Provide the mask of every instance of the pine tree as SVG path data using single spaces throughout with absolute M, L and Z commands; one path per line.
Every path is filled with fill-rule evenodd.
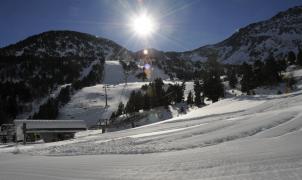
M 216 59 L 212 58 L 207 61 L 204 75 L 203 80 L 203 93 L 204 97 L 208 97 L 210 99 L 214 102 L 219 101 L 217 100 L 221 97 L 224 97 L 224 87 L 220 78 L 220 74 L 224 73 L 223 72 L 223 70 L 221 66 L 217 61 Z
M 61 105 L 64 105 L 70 101 L 70 86 L 65 86 L 67 87 L 62 88 L 57 98 L 61 103 Z
M 190 106 L 194 103 L 193 100 L 192 92 L 190 91 L 187 97 L 187 105 L 191 105 Z
M 50 98 L 46 103 L 40 106 L 39 111 L 39 112 L 34 114 L 33 119 L 56 119 L 58 115 L 59 110 L 58 105 L 58 101 L 56 99 Z
M 18 107 L 17 103 L 16 98 L 14 95 L 13 97 L 9 97 L 6 104 L 7 108 L 7 113 L 10 117 L 14 119 L 18 113 Z
M 175 86 L 176 94 L 175 103 L 179 103 L 183 101 L 184 101 L 184 93 L 185 87 L 185 83 L 184 81 L 181 85 L 177 84 Z
M 1 125 L 8 122 L 8 120 L 9 120 L 5 111 L 4 103 L 3 103 L 1 99 L 0 100 L 0 125 Z
M 281 77 L 278 65 L 273 56 L 270 56 L 266 61 L 264 69 L 264 74 L 263 74 L 265 78 L 265 84 L 269 85 L 273 85 L 279 83 L 281 79 Z
M 229 85 L 231 88 L 235 88 L 238 82 L 235 70 L 233 69 L 228 72 Z
M 254 79 L 254 75 L 252 70 L 252 66 L 246 63 L 243 63 L 243 65 L 241 67 L 242 78 L 240 84 L 241 82 L 241 91 L 243 92 L 247 92 L 249 95 L 249 91 L 253 89 L 254 87 L 255 89 Z
M 125 108 L 125 112 L 128 114 L 131 114 L 135 112 L 135 101 L 134 103 L 135 99 L 136 93 L 137 92 L 133 91 L 131 93 L 128 101 Z
M 117 117 L 123 114 L 124 113 L 124 109 L 125 109 L 124 105 L 121 101 L 118 106 L 118 108 L 115 114 L 116 118 Z
M 254 63 L 253 68 L 254 77 L 255 77 L 252 81 L 255 83 L 252 83 L 256 86 L 258 86 L 262 85 L 265 77 L 264 76 L 263 71 L 264 67 L 264 63 L 262 61 L 258 60 L 257 59 Z
M 196 106 L 200 106 L 205 102 L 202 102 L 201 91 L 202 93 L 202 87 L 199 81 L 200 80 L 195 80 L 194 83 L 194 90 L 195 96 L 194 103 Z
M 291 50 L 288 54 L 287 59 L 288 63 L 291 65 L 295 64 L 296 62 L 296 56 L 294 52 L 292 51 Z
M 176 92 L 175 85 L 170 84 L 168 87 L 167 92 L 166 90 L 165 97 L 168 105 L 169 104 L 175 103 Z
M 112 121 L 117 117 L 115 112 L 112 112 L 111 116 L 110 117 L 111 122 Z
M 144 97 L 143 110 L 150 110 L 150 98 L 148 94 L 146 93 L 145 92 Z
M 136 112 L 139 112 L 139 110 L 143 109 L 144 105 L 144 97 L 141 92 L 142 91 L 132 91 L 130 95 L 130 97 L 125 108 L 125 112 L 129 114 Z
M 139 110 L 143 109 L 144 99 L 144 98 L 141 91 L 137 91 L 135 95 L 134 105 L 136 113 L 137 112 L 139 112 Z
M 277 61 L 278 67 L 278 71 L 281 72 L 286 70 L 287 66 L 286 60 L 284 59 L 279 60 Z
M 299 52 L 297 56 L 297 64 L 301 66 L 302 66 L 302 49 L 299 49 Z
M 219 75 L 217 72 L 213 71 L 211 72 L 209 72 L 207 76 L 204 80 L 204 86 L 203 84 L 204 92 L 204 96 L 207 97 L 213 101 L 211 102 L 216 102 L 218 101 L 220 97 L 224 97 L 224 87 L 221 80 Z
M 155 101 L 155 106 L 162 106 L 167 104 L 166 101 L 166 99 L 164 99 L 164 93 L 163 86 L 164 84 L 161 78 L 157 78 L 156 80 L 155 78 L 154 85 L 154 91 L 156 92 L 154 92 L 156 100 Z

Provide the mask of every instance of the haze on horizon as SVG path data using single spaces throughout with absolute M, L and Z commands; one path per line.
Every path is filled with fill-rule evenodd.
M 158 0 L 92 0 L 88 1 L 74 0 L 55 0 L 49 1 L 29 0 L 25 1 L 15 0 L 2 0 L 0 8 L 0 21 L 1 25 L 0 34 L 0 48 L 15 43 L 32 35 L 51 30 L 70 30 L 83 32 L 110 39 L 133 51 L 139 50 L 143 48 L 153 48 L 168 51 L 182 51 L 191 50 L 204 45 L 216 43 L 223 40 L 231 35 L 240 28 L 252 23 L 268 19 L 279 12 L 295 6 L 302 5 L 302 0 L 281 1 L 269 0 L 196 0 L 189 1 L 183 0 L 168 0 L 164 1 Z M 129 25 L 132 15 L 146 12 L 155 18 L 157 26 L 157 32 L 146 38 L 134 36 Z

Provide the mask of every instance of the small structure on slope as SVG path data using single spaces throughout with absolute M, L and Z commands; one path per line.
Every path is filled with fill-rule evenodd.
M 43 142 L 51 142 L 69 139 L 74 137 L 74 134 L 77 132 L 87 130 L 87 126 L 85 122 L 86 121 L 80 120 L 15 120 L 14 123 L 15 123 L 16 133 L 16 140 L 18 141 L 22 141 L 26 144 L 27 139 L 34 139 L 35 141 L 36 135 L 37 135 L 45 141 Z

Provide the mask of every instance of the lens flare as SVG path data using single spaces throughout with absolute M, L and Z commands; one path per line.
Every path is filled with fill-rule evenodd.
M 149 64 L 145 64 L 144 67 L 146 69 L 150 69 L 151 67 L 151 65 Z
M 144 49 L 143 52 L 144 55 L 148 55 L 148 50 L 146 49 Z
M 152 16 L 145 13 L 141 13 L 143 14 L 136 15 L 136 16 L 132 18 L 132 21 L 131 26 L 133 30 L 138 36 L 146 38 L 147 37 L 151 36 L 156 31 L 157 27 L 155 21 Z

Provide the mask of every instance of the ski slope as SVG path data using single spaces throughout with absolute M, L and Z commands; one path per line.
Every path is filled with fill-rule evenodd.
M 50 179 L 175 179 L 238 179 L 242 180 L 249 179 L 302 179 L 302 90 L 290 94 L 274 95 L 242 96 L 226 99 L 202 108 L 193 110 L 185 115 L 156 123 L 132 129 L 102 134 L 99 130 L 81 132 L 77 134 L 75 139 L 56 143 L 38 144 L 15 147 L 0 147 L 0 177 L 4 179 L 23 179 L 27 180 Z M 8 152 L 18 153 L 13 155 Z
M 125 77 L 122 66 L 118 61 L 105 61 L 105 66 L 104 83 L 94 86 L 84 88 L 80 90 L 75 94 L 71 97 L 71 101 L 61 109 L 59 115 L 57 119 L 76 119 L 85 120 L 88 126 L 96 125 L 98 121 L 104 119 L 108 119 L 111 115 L 111 113 L 117 109 L 119 103 L 122 102 L 126 104 L 130 95 L 131 91 L 140 89 L 143 85 L 148 83 L 154 79 L 159 77 L 165 80 L 169 77 L 164 74 L 161 70 L 156 67 L 153 67 L 153 72 L 150 80 L 143 82 L 135 77 L 135 72 L 134 74 L 130 74 L 127 80 L 128 84 L 125 84 Z M 109 85 L 107 89 L 108 103 L 109 107 L 105 109 L 105 93 L 104 84 Z
M 104 83 L 105 84 L 117 85 L 118 84 L 125 83 L 125 75 L 122 66 L 119 61 L 110 60 L 106 60 L 105 63 Z M 167 75 L 160 69 L 156 66 L 152 66 L 152 74 L 149 80 L 150 81 L 151 81 L 157 78 L 161 78 L 164 80 L 169 79 L 169 76 Z M 130 73 L 127 79 L 127 82 L 142 82 L 142 80 L 137 78 L 136 75 L 140 72 L 142 72 L 142 70 L 138 70 L 137 72 Z
M 77 133 L 75 139 L 51 143 L 40 143 L 24 145 L 0 145 L 0 179 L 45 180 L 68 180 L 126 179 L 166 179 L 186 179 L 261 180 L 265 179 L 296 180 L 302 179 L 302 90 L 298 90 L 292 93 L 280 95 L 269 95 L 239 96 L 222 100 L 199 109 L 193 109 L 185 115 L 135 128 L 102 134 L 100 130 L 90 130 Z M 301 80 L 302 75 L 301 70 L 296 70 L 292 73 L 296 79 Z M 84 88 L 82 95 L 87 95 L 91 88 Z M 138 88 L 138 83 L 131 83 L 132 88 Z M 297 87 L 301 87 L 301 81 L 298 81 Z M 83 101 L 90 98 L 82 97 Z M 114 92 L 121 88 L 115 88 Z M 94 104 L 89 102 L 83 104 Z M 103 85 L 99 85 L 100 90 Z
M 140 89 L 142 85 L 148 82 L 137 82 L 135 83 L 128 83 L 126 86 L 125 84 L 109 85 L 107 87 L 108 108 L 105 108 L 105 94 L 104 85 L 100 84 L 95 86 L 87 87 L 82 89 L 72 96 L 71 101 L 63 107 L 60 111 L 58 119 L 76 119 L 85 120 L 88 126 L 95 125 L 100 119 L 109 118 L 112 112 L 116 110 L 118 106 L 119 102 L 126 103 L 130 95 L 131 91 Z

